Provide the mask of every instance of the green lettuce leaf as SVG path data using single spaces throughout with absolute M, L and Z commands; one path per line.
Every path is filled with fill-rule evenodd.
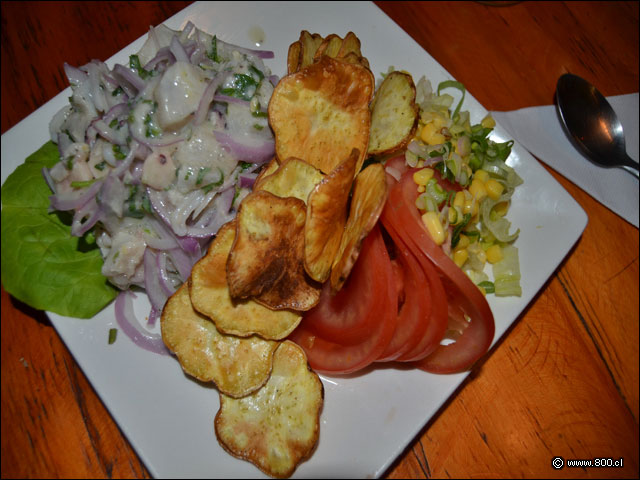
M 118 292 L 100 272 L 103 262 L 98 247 L 90 245 L 82 238 L 72 237 L 70 231 L 70 216 L 65 212 L 48 212 L 51 192 L 42 175 L 42 167 L 52 167 L 58 160 L 59 156 L 56 144 L 48 142 L 32 155 L 9 176 L 2 187 L 1 238 L 1 279 L 5 290 L 19 300 L 34 308 L 76 318 L 91 318 L 113 300 Z

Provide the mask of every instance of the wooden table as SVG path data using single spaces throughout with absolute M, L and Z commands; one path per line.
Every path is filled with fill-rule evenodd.
M 589 225 L 571 252 L 485 362 L 422 431 L 386 473 L 387 478 L 462 477 L 638 477 L 639 414 L 638 361 L 638 230 L 608 210 L 571 182 L 549 170 L 589 214 Z M 462 2 L 424 3 L 382 2 L 378 5 L 415 39 L 489 110 L 507 110 L 552 103 L 556 79 L 567 71 L 589 78 L 606 96 L 638 92 L 638 2 Z M 2 477 L 149 477 L 148 471 L 127 442 L 45 316 L 15 301 L 2 289 L 2 408 Z M 2 133 L 67 86 L 62 69 L 63 61 L 80 66 L 95 57 L 103 61 L 190 2 L 80 2 L 74 3 L 2 2 Z M 623 468 L 551 468 L 555 455 L 566 459 L 623 458 Z

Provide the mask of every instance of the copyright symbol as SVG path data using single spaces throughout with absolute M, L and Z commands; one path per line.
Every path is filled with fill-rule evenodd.
M 564 466 L 564 460 L 563 458 L 558 456 L 553 458 L 551 464 L 552 462 L 552 467 L 557 470 L 559 470 L 563 468 Z

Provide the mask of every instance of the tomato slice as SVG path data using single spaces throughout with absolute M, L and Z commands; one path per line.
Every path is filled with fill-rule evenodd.
M 433 353 L 415 364 L 419 368 L 435 373 L 452 373 L 468 369 L 481 357 L 485 354 L 492 342 L 495 331 L 493 316 L 485 297 L 466 275 L 444 252 L 431 238 L 424 226 L 415 203 L 418 193 L 412 176 L 416 169 L 410 169 L 402 175 L 401 180 L 390 189 L 388 203 L 383 213 L 384 217 L 401 237 L 412 252 L 419 259 L 425 257 L 433 263 L 441 279 L 450 306 L 449 310 L 470 317 L 465 327 L 454 343 L 439 345 Z
M 393 336 L 388 346 L 377 361 L 383 362 L 395 360 L 414 348 L 422 339 L 429 325 L 429 318 L 431 314 L 431 290 L 424 287 L 428 284 L 425 276 L 415 258 L 405 247 L 397 244 L 394 237 L 394 246 L 398 256 L 393 262 L 400 270 L 395 274 L 401 278 L 398 313 L 397 325 Z M 389 234 L 393 237 L 392 233 L 387 230 Z
M 412 267 L 420 271 L 414 278 L 415 283 L 406 287 L 405 294 L 409 295 L 409 289 L 414 293 L 420 296 L 422 301 L 428 298 L 428 307 L 422 306 L 424 315 L 422 317 L 425 326 L 420 333 L 416 332 L 417 340 L 411 343 L 410 348 L 404 349 L 402 353 L 396 357 L 397 361 L 407 362 L 421 360 L 434 351 L 439 345 L 447 330 L 448 316 L 448 305 L 443 285 L 434 267 L 427 257 L 420 254 L 415 256 L 402 238 L 394 229 L 393 223 L 383 211 L 382 223 L 393 239 L 397 248 L 402 254 L 411 259 Z
M 321 296 L 320 304 L 307 314 L 299 326 L 292 333 L 289 338 L 305 350 L 310 366 L 319 373 L 334 374 L 348 374 L 363 369 L 377 359 L 386 348 L 393 335 L 397 322 L 397 300 L 396 287 L 391 263 L 379 226 L 376 226 L 363 242 L 363 247 L 349 279 L 336 296 Z M 337 328 L 331 338 L 318 334 L 317 323 L 330 327 L 344 326 L 348 329 L 352 328 L 353 337 L 350 342 L 342 342 Z M 355 342 L 357 326 L 370 325 L 368 329 L 359 341 Z M 320 316 L 321 312 L 333 312 L 331 319 Z M 332 302 L 340 303 L 340 307 L 319 305 Z M 374 283 L 362 283 L 368 278 Z M 345 302 L 343 298 L 348 298 L 350 302 Z M 338 298 L 340 293 L 346 297 Z

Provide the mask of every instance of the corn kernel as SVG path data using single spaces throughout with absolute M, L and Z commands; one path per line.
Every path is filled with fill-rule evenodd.
M 445 142 L 445 136 L 438 132 L 435 124 L 432 122 L 425 125 L 422 130 L 420 137 L 423 142 L 429 145 L 437 145 L 441 144 Z
M 441 245 L 444 243 L 446 236 L 445 231 L 439 218 L 437 212 L 427 212 L 422 215 L 422 220 L 430 235 L 433 240 L 437 245 Z
M 464 207 L 465 201 L 465 196 L 463 192 L 462 191 L 458 191 L 455 195 L 453 203 L 453 206 L 461 209 Z
M 417 171 L 413 174 L 413 179 L 416 184 L 420 185 L 425 186 L 432 177 L 433 179 L 434 170 L 430 168 L 424 168 Z
M 435 125 L 431 122 L 426 124 L 425 124 L 421 132 L 420 137 L 423 142 L 428 143 L 428 141 L 435 132 L 436 130 Z
M 497 214 L 503 217 L 507 214 L 509 207 L 509 201 L 505 201 L 503 202 L 498 203 L 494 206 L 493 211 Z
M 423 185 L 418 185 L 417 189 L 418 193 L 424 193 L 426 191 L 426 187 Z
M 465 214 L 469 213 L 473 217 L 477 214 L 479 209 L 478 204 L 476 200 L 472 198 L 465 201 L 465 203 L 463 207 L 463 213 Z
M 454 251 L 453 259 L 455 264 L 459 267 L 462 268 L 462 267 L 468 258 L 468 253 L 467 249 L 463 248 L 464 249 L 458 249 Z
M 448 220 L 451 225 L 455 225 L 462 218 L 459 218 L 458 211 L 454 208 L 449 208 L 448 213 Z
M 491 114 L 486 114 L 488 115 L 484 117 L 481 122 L 482 127 L 487 128 L 493 128 L 497 125 L 496 124 L 495 120 L 492 118 Z
M 502 250 L 500 246 L 496 244 L 494 244 L 486 250 L 486 257 L 488 262 L 492 264 L 499 262 L 503 257 Z
M 474 179 L 471 184 L 468 188 L 469 192 L 479 201 L 484 198 L 487 194 L 487 190 L 484 183 L 476 179 Z
M 456 249 L 465 249 L 469 246 L 470 242 L 470 241 L 469 237 L 463 234 L 460 234 L 458 243 L 456 247 Z
M 484 183 L 486 183 L 490 178 L 488 172 L 484 170 L 480 169 L 477 169 L 474 175 L 474 180 L 478 180 Z
M 427 142 L 431 145 L 439 145 L 443 144 L 446 140 L 445 136 L 443 134 L 439 133 L 435 133 L 431 138 L 429 142 Z
M 501 196 L 504 190 L 504 186 L 498 181 L 494 179 L 489 179 L 485 184 L 485 189 L 486 187 L 487 194 L 491 199 L 496 200 Z

